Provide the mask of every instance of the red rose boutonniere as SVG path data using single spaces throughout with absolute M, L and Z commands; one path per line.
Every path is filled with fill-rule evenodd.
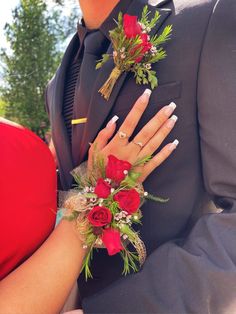
M 116 28 L 110 31 L 110 37 L 113 47 L 113 55 L 103 54 L 102 59 L 97 62 L 96 69 L 100 68 L 111 58 L 113 58 L 115 66 L 108 79 L 100 89 L 99 91 L 106 100 L 108 100 L 115 84 L 118 79 L 123 72 L 133 72 L 137 84 L 149 84 L 153 90 L 158 84 L 158 80 L 156 76 L 156 72 L 152 69 L 152 64 L 158 62 L 166 57 L 166 52 L 161 45 L 170 39 L 172 29 L 171 25 L 166 26 L 161 34 L 150 36 L 149 34 L 160 18 L 160 14 L 156 10 L 154 17 L 149 20 L 147 16 L 151 13 L 148 10 L 148 6 L 145 6 L 143 10 L 141 19 L 139 21 L 137 16 L 132 16 L 125 14 L 119 13 L 117 24 Z

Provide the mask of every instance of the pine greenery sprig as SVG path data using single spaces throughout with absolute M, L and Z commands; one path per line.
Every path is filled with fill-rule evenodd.
M 138 270 L 138 266 L 139 259 L 137 253 L 129 251 L 127 248 L 124 248 L 124 250 L 120 252 L 120 253 L 122 257 L 124 262 L 124 266 L 122 274 L 125 275 L 129 274 L 131 269 L 135 272 L 139 271 Z
M 169 201 L 169 198 L 166 199 L 152 195 L 153 194 L 148 193 L 146 197 L 145 195 L 145 199 L 151 200 L 156 202 L 165 203 Z
M 90 267 L 91 267 L 91 263 L 93 258 L 93 251 L 94 247 L 92 245 L 89 249 L 89 250 L 86 256 L 85 257 L 82 268 L 81 272 L 84 271 L 85 275 L 86 282 L 90 277 L 92 279 L 93 278 L 92 273 Z

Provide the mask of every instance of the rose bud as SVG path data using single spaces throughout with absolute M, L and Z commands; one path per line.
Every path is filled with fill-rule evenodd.
M 100 198 L 106 198 L 110 195 L 111 191 L 111 187 L 109 183 L 107 183 L 104 179 L 100 178 L 101 179 L 98 179 L 95 189 L 95 194 Z
M 134 189 L 129 189 L 131 190 L 123 190 L 119 192 L 114 196 L 114 200 L 118 203 L 120 209 L 124 210 L 125 211 L 130 215 L 137 211 L 140 205 L 140 196 L 138 192 Z
M 97 206 L 96 206 L 89 212 L 88 217 L 88 219 L 91 224 L 96 227 L 101 227 L 106 225 L 110 223 L 112 219 L 112 215 L 109 209 L 105 207 Z
M 103 243 L 107 249 L 108 253 L 109 256 L 114 255 L 118 253 L 122 250 L 123 250 L 123 247 L 121 243 L 120 233 L 118 230 L 110 228 L 108 228 L 103 230 L 102 239 Z
M 102 227 L 93 227 L 93 234 L 97 236 L 102 234 L 103 232 L 103 231 Z
M 142 29 L 141 26 L 138 21 L 138 17 L 136 16 L 131 16 L 127 14 L 124 14 L 123 23 L 123 27 L 125 34 L 127 38 L 133 38 L 142 33 Z
M 111 179 L 117 183 L 119 183 L 124 179 L 126 175 L 125 175 L 124 171 L 128 171 L 130 170 L 132 166 L 129 162 L 120 160 L 115 157 L 116 156 L 110 155 L 108 157 L 108 162 L 106 168 L 106 177 Z

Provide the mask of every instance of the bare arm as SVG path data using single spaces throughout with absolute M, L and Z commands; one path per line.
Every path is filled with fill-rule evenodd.
M 3 314 L 41 313 L 48 314 L 58 313 L 62 307 L 74 283 L 80 272 L 85 252 L 83 248 L 77 232 L 72 226 L 71 222 L 63 220 L 36 253 L 33 255 L 24 263 L 4 279 L 0 283 L 0 313 Z
M 53 156 L 54 160 L 56 164 L 57 167 L 57 159 L 55 147 L 52 139 L 51 139 L 48 146 Z

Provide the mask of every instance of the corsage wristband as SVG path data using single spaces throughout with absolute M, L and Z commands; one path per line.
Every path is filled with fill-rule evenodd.
M 84 260 L 83 269 L 84 269 L 86 278 L 92 278 L 92 274 L 90 268 L 93 250 L 96 248 L 106 248 L 109 256 L 120 253 L 124 262 L 123 274 L 129 273 L 131 269 L 136 272 L 140 266 L 142 266 L 146 258 L 146 251 L 144 243 L 140 238 L 138 232 L 133 229 L 133 225 L 141 223 L 142 214 L 140 208 L 146 199 L 163 202 L 168 201 L 154 196 L 144 191 L 143 186 L 137 181 L 141 174 L 135 171 L 135 167 L 139 166 L 151 159 L 147 157 L 132 166 L 129 162 L 117 159 L 114 155 L 109 155 L 106 167 L 102 158 L 97 158 L 94 162 L 93 169 L 89 175 L 87 173 L 87 165 L 83 164 L 71 172 L 76 182 L 75 188 L 67 192 L 63 192 L 59 193 L 59 205 L 64 211 L 64 219 L 72 220 L 76 221 L 76 226 L 80 235 L 84 248 L 88 250 L 88 253 Z M 128 244 L 132 244 L 135 250 L 134 252 L 129 251 Z

